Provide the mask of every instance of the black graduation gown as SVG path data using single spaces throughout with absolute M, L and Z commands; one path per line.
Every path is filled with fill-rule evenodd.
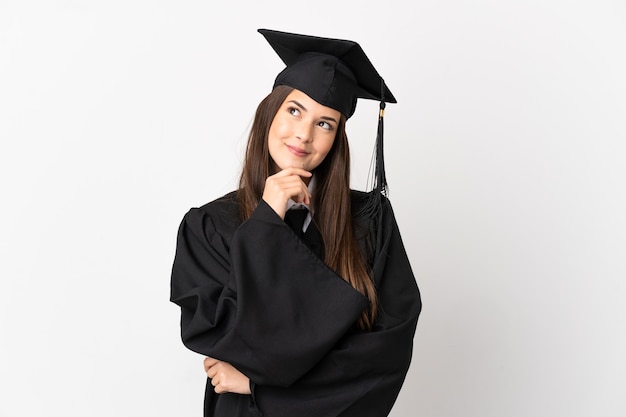
M 381 216 L 374 219 L 355 218 L 355 228 L 360 246 L 368 255 L 380 301 L 378 317 L 371 332 L 363 332 L 354 324 L 369 301 L 322 262 L 314 236 L 304 235 L 308 245 L 262 200 L 248 221 L 241 222 L 238 202 L 235 191 L 202 207 L 191 209 L 184 217 L 179 229 L 171 280 L 171 301 L 182 307 L 181 330 L 183 343 L 193 351 L 228 362 L 250 378 L 252 395 L 215 394 L 208 379 L 205 400 L 205 415 L 216 417 L 308 417 L 387 417 L 397 397 L 411 360 L 414 333 L 421 308 L 420 296 L 389 201 L 385 198 Z M 357 212 L 365 201 L 366 193 L 352 191 L 353 211 Z M 308 229 L 317 232 L 312 222 Z

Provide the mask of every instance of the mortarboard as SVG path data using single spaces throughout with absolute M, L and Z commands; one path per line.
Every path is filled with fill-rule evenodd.
M 359 44 L 354 41 L 283 32 L 265 29 L 258 29 L 286 65 L 285 69 L 279 73 L 274 82 L 274 86 L 285 85 L 295 88 L 303 92 L 319 103 L 339 111 L 348 118 L 353 115 L 358 98 L 371 99 L 380 101 L 380 107 L 376 145 L 375 179 L 372 202 L 366 209 L 377 211 L 381 204 L 380 193 L 386 193 L 387 184 L 384 167 L 383 148 L 383 120 L 385 103 L 397 103 L 395 98 Z
M 287 85 L 302 91 L 321 104 L 339 111 L 349 118 L 354 113 L 357 98 L 373 99 L 396 104 L 396 100 L 358 43 L 352 41 L 274 31 L 265 29 L 258 29 L 287 66 L 276 78 L 274 86 Z

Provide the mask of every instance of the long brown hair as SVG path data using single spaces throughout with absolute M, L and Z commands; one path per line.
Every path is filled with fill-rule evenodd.
M 361 315 L 358 321 L 359 326 L 365 330 L 370 330 L 376 317 L 378 302 L 375 286 L 370 276 L 370 270 L 357 242 L 352 223 L 350 189 L 350 159 L 347 135 L 345 129 L 346 118 L 342 115 L 338 125 L 337 132 L 333 145 L 323 162 L 315 169 L 316 187 L 313 194 L 314 220 L 320 231 L 324 244 L 324 262 L 339 275 L 370 300 L 370 306 Z M 250 133 L 238 193 L 242 218 L 247 220 L 256 208 L 263 193 L 266 178 L 273 174 L 274 165 L 268 150 L 268 136 L 270 127 L 275 115 L 293 88 L 285 86 L 277 86 L 258 106 Z

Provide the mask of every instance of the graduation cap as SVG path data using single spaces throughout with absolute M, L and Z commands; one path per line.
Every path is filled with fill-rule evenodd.
M 265 29 L 258 29 L 286 65 L 285 69 L 278 74 L 273 86 L 284 85 L 300 90 L 319 103 L 340 112 L 348 118 L 353 115 L 358 98 L 371 99 L 380 101 L 380 107 L 376 145 L 375 179 L 372 204 L 367 209 L 377 209 L 380 205 L 380 193 L 386 193 L 387 184 L 384 167 L 383 148 L 383 120 L 385 103 L 396 103 L 396 99 L 374 67 L 359 44 L 354 41 L 283 32 Z

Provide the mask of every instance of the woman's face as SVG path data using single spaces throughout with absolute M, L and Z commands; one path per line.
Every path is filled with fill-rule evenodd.
M 341 116 L 340 112 L 320 104 L 299 90 L 294 89 L 287 97 L 275 115 L 269 130 L 268 145 L 270 156 L 280 171 L 289 167 L 296 167 L 311 171 L 320 165 L 332 147 L 334 141 Z

